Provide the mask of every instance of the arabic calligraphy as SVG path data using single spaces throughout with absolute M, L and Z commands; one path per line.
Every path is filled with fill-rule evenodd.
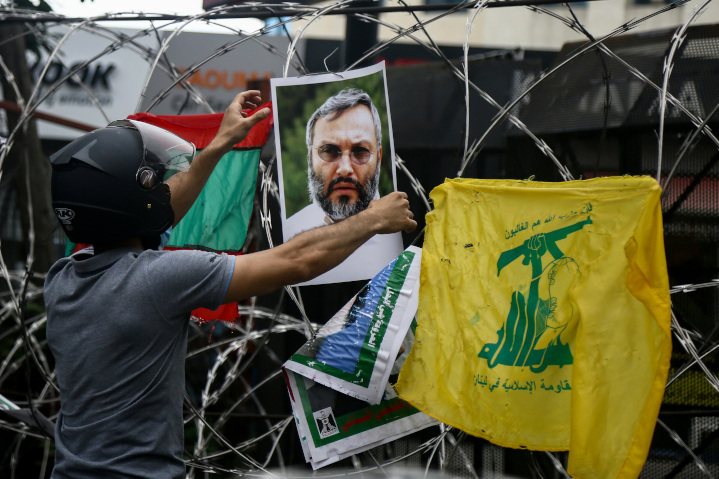
M 591 202 L 587 202 L 580 210 L 571 210 L 565 214 L 562 215 L 550 214 L 544 219 L 537 219 L 533 221 L 526 221 L 518 223 L 515 227 L 505 231 L 505 239 L 509 239 L 512 238 L 522 231 L 529 229 L 531 224 L 532 231 L 538 226 L 551 222 L 558 218 L 563 219 L 569 218 L 578 215 L 585 215 L 593 211 L 593 206 Z
M 398 414 L 392 414 L 401 411 L 414 409 L 409 403 L 399 398 L 395 398 L 384 402 L 376 406 L 371 406 L 354 414 L 350 415 L 348 420 L 341 426 L 342 430 L 346 433 L 355 426 L 370 422 L 374 420 L 375 424 L 367 424 L 366 427 L 372 427 L 378 425 L 377 423 L 384 423 L 393 421 L 398 418 Z M 404 415 L 400 415 L 402 418 Z
M 556 393 L 560 393 L 564 391 L 569 391 L 572 389 L 568 379 L 560 379 L 556 381 L 546 381 L 542 378 L 538 387 L 536 380 L 515 380 L 508 378 L 503 378 L 499 377 L 490 379 L 489 375 L 476 374 L 473 379 L 475 386 L 479 386 L 484 389 L 485 388 L 492 392 L 498 389 L 506 392 L 513 391 L 525 391 L 532 395 L 536 391 L 543 391 Z
M 527 229 L 529 225 L 529 222 L 525 221 L 525 222 L 517 224 L 515 228 L 513 228 L 509 231 L 505 230 L 505 238 L 508 239 L 513 237 L 518 233 Z
M 407 408 L 408 410 L 412 406 L 407 402 L 401 399 L 397 398 L 394 405 L 391 404 L 391 402 L 384 408 L 376 412 L 374 416 L 377 421 L 382 421 L 385 416 L 394 412 Z
M 367 408 L 361 416 L 355 417 L 351 417 L 349 421 L 342 425 L 342 431 L 346 432 L 353 426 L 369 421 L 373 418 L 373 416 L 371 408 Z
M 395 302 L 397 298 L 392 295 L 398 296 L 398 292 L 387 287 L 385 294 L 377 308 L 375 315 L 376 318 L 370 329 L 369 334 L 370 335 L 368 343 L 368 347 L 374 349 L 378 349 L 377 340 L 378 342 L 380 332 L 385 324 L 385 310 L 386 308 L 392 311 Z

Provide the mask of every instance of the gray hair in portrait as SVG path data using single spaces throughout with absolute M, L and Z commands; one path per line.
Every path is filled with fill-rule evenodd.
M 370 96 L 361 90 L 354 88 L 347 88 L 330 97 L 315 111 L 308 121 L 306 129 L 306 142 L 308 149 L 308 159 L 310 166 L 312 161 L 311 148 L 313 141 L 315 125 L 318 119 L 328 117 L 332 120 L 338 117 L 345 111 L 356 106 L 363 105 L 367 106 L 371 111 L 374 123 L 377 142 L 377 146 L 381 145 L 382 136 L 381 125 L 379 114 Z

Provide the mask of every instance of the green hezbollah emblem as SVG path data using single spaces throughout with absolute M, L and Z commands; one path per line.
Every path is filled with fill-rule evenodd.
M 566 329 L 573 314 L 571 304 L 563 298 L 573 286 L 580 273 L 577 263 L 570 257 L 565 256 L 557 245 L 558 241 L 592 223 L 588 216 L 587 219 L 551 232 L 534 235 L 519 246 L 501 254 L 497 263 L 498 277 L 503 268 L 523 256 L 522 264 L 531 266 L 532 273 L 528 296 L 519 291 L 513 291 L 511 299 L 510 309 L 506 322 L 498 332 L 498 341 L 493 344 L 486 344 L 478 356 L 487 360 L 488 366 L 492 368 L 499 364 L 512 366 L 529 367 L 532 372 L 537 373 L 544 371 L 548 365 L 563 366 L 573 364 L 573 357 L 568 344 L 561 341 L 561 334 Z M 553 259 L 547 266 L 543 268 L 542 259 L 549 252 Z M 540 297 L 540 289 L 549 293 L 547 298 Z

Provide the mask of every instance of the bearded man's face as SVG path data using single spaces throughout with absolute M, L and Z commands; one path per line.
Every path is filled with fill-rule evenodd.
M 382 149 L 377 144 L 374 121 L 369 107 L 361 104 L 345 111 L 338 117 L 330 119 L 320 117 L 315 124 L 311 156 L 312 160 L 308 170 L 310 193 L 312 198 L 317 201 L 328 216 L 335 220 L 344 219 L 367 208 L 370 202 L 375 196 L 378 187 Z

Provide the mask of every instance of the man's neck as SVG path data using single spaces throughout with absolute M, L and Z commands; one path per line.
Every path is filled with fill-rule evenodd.
M 95 254 L 99 254 L 116 248 L 135 247 L 143 250 L 142 242 L 140 238 L 130 238 L 130 239 L 114 241 L 104 243 L 94 244 L 94 248 Z

